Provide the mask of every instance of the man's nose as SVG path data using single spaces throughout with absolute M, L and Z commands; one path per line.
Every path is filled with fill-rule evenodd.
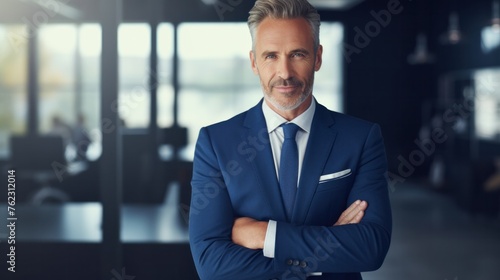
M 283 58 L 285 59 L 281 59 L 278 64 L 278 75 L 281 79 L 286 80 L 288 80 L 292 75 L 292 66 L 290 62 L 287 58 Z

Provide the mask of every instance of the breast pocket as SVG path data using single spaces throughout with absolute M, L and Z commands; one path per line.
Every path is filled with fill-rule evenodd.
M 318 192 L 333 191 L 338 190 L 336 191 L 340 191 L 348 189 L 352 186 L 354 178 L 354 176 L 353 175 L 341 178 L 322 181 L 318 183 L 317 193 Z

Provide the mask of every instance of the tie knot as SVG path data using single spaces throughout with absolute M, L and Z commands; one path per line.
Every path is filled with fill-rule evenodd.
M 293 123 L 287 123 L 282 125 L 284 131 L 284 135 L 285 139 L 295 139 L 296 134 L 300 127 Z

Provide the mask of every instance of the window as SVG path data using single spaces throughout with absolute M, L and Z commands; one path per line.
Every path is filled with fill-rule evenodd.
M 145 128 L 149 125 L 150 117 L 149 62 L 151 47 L 151 29 L 149 25 L 144 23 L 127 24 L 119 25 L 118 35 L 119 63 L 119 82 L 120 80 L 118 107 L 120 117 L 124 122 L 126 128 Z
M 101 121 L 101 117 L 100 113 L 101 107 L 100 99 L 101 51 L 102 44 L 101 39 L 101 26 L 98 24 L 84 24 L 80 26 L 79 35 L 80 71 L 78 76 L 79 81 L 79 85 L 77 98 L 78 110 L 84 118 L 84 125 L 87 130 L 92 143 L 86 156 L 91 160 L 97 159 L 100 155 L 101 145 L 101 135 L 100 131 Z
M 178 27 L 180 71 L 179 76 L 180 83 L 179 100 L 179 124 L 188 128 L 190 149 L 188 157 L 192 157 L 194 146 L 200 127 L 221 121 L 247 109 L 258 102 L 262 96 L 258 79 L 254 75 L 249 64 L 248 52 L 251 48 L 251 39 L 246 24 L 206 23 L 185 23 Z
M 75 58 L 77 51 L 77 29 L 76 25 L 70 24 L 49 24 L 41 27 L 39 31 L 39 102 L 39 131 L 42 133 L 51 133 L 55 129 L 54 122 L 58 119 L 63 123 L 68 126 L 75 124 L 77 107 L 76 100 L 76 71 Z
M 320 30 L 320 42 L 323 47 L 323 61 L 320 71 L 316 72 L 314 87 L 314 95 L 319 102 L 331 110 L 339 112 L 343 112 L 342 99 L 343 101 L 342 95 L 343 77 L 342 73 L 343 69 L 343 56 L 342 52 L 343 48 L 343 26 L 339 23 L 322 23 Z
M 222 121 L 250 108 L 257 103 L 263 96 L 258 78 L 253 74 L 249 61 L 249 53 L 252 44 L 248 28 L 246 23 L 185 23 L 178 27 L 179 40 L 178 44 L 180 64 L 179 119 L 180 125 L 188 127 L 189 131 L 189 145 L 185 156 L 191 159 L 194 153 L 194 145 L 200 128 L 207 125 Z M 316 74 L 314 94 L 319 102 L 333 110 L 342 111 L 341 101 L 342 79 L 342 40 L 343 28 L 341 24 L 335 23 L 324 23 L 321 27 L 321 42 L 324 47 L 323 64 L 322 69 Z
M 26 132 L 27 126 L 27 91 L 26 87 L 27 81 L 27 64 L 28 54 L 27 49 L 28 41 L 25 27 L 21 25 L 0 25 L 0 157 L 7 157 L 9 139 L 12 134 L 21 134 Z
M 476 90 L 475 91 L 475 126 L 476 136 L 480 139 L 486 139 L 500 141 L 500 69 L 496 69 L 494 70 L 491 69 L 487 70 L 482 70 L 475 72 L 474 77 Z
M 39 33 L 39 47 L 38 51 L 39 59 L 39 130 L 42 134 L 53 133 L 61 134 L 66 137 L 67 143 L 71 143 L 72 130 L 76 125 L 80 114 L 83 118 L 83 125 L 93 144 L 89 148 L 87 156 L 91 159 L 97 159 L 100 154 L 100 68 L 101 46 L 101 28 L 99 24 L 86 23 L 81 25 L 69 24 L 48 24 L 41 27 Z M 57 121 L 62 122 L 57 125 Z
M 174 28 L 172 24 L 168 23 L 163 23 L 158 26 L 157 32 L 158 42 L 157 46 L 158 60 L 158 83 L 157 98 L 158 104 L 157 109 L 157 122 L 158 126 L 163 128 L 171 126 L 173 123 L 173 109 L 174 91 L 172 83 L 173 64 Z

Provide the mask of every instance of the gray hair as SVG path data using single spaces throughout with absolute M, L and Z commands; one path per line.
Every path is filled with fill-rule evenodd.
M 258 26 L 266 17 L 270 17 L 274 19 L 290 19 L 302 17 L 306 19 L 309 23 L 313 34 L 314 50 L 317 51 L 320 43 L 319 35 L 320 25 L 320 16 L 315 8 L 306 0 L 257 0 L 254 6 L 249 13 L 248 24 L 252 39 L 252 49 L 255 49 L 255 34 Z

